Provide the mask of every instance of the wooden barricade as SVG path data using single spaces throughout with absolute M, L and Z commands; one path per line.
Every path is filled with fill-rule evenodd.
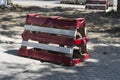
M 86 8 L 87 10 L 100 11 L 106 11 L 108 8 L 108 4 L 109 6 L 108 1 L 109 0 L 87 0 L 86 3 Z
M 85 4 L 86 0 L 60 0 L 60 3 L 67 4 Z
M 84 18 L 72 19 L 63 18 L 58 16 L 54 16 L 50 17 L 40 16 L 37 14 L 29 14 L 26 19 L 26 23 L 24 27 L 25 29 L 23 33 L 22 34 L 23 42 L 22 40 L 22 45 L 19 51 L 19 55 L 22 56 L 38 59 L 42 61 L 46 61 L 55 63 L 60 64 L 71 66 L 72 66 L 81 62 L 89 58 L 89 55 L 86 48 L 86 44 L 88 41 L 88 39 L 85 34 L 85 20 Z
M 76 0 L 61 0 L 61 3 L 68 4 L 76 4 Z

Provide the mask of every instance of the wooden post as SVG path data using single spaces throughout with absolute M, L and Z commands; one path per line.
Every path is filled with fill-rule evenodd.
M 117 11 L 117 8 L 118 0 L 113 0 L 113 11 Z
M 2 7 L 6 7 L 7 5 L 7 0 L 0 0 L 0 6 Z
M 5 7 L 9 7 L 7 6 L 12 4 L 11 0 L 0 0 L 0 6 L 4 8 Z
M 12 3 L 12 1 L 11 0 L 7 0 L 7 5 L 11 5 Z
M 118 0 L 117 9 L 118 12 L 120 12 L 120 0 Z

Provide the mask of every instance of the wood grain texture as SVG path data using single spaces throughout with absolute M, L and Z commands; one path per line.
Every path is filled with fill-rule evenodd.
M 43 43 L 50 43 L 62 45 L 73 46 L 74 44 L 74 38 L 72 38 L 64 36 L 53 35 L 49 34 L 41 33 L 35 33 L 28 31 L 24 31 L 22 35 L 23 40 L 32 40 L 37 41 Z
M 62 29 L 50 28 L 37 26 L 30 25 L 26 25 L 24 26 L 25 30 L 35 31 L 40 32 L 51 34 L 55 34 L 60 35 L 70 36 L 74 38 L 76 35 L 77 31 L 75 30 L 66 30 Z
M 71 54 L 72 56 L 73 52 L 73 49 L 72 48 L 68 48 L 55 46 L 47 45 L 49 44 L 36 43 L 24 41 L 22 41 L 22 46 L 27 46 L 35 48 L 42 49 L 46 50 L 55 51 L 67 54 Z

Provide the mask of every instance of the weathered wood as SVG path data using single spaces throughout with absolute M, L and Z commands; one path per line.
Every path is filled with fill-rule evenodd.
M 108 0 L 87 0 L 86 4 L 86 8 L 87 10 L 96 11 L 94 10 L 101 11 L 106 11 L 108 8 Z
M 120 0 L 118 0 L 117 9 L 118 12 L 120 12 Z
M 105 7 L 107 5 L 105 4 L 86 4 L 86 6 L 101 6 Z
M 51 43 L 61 45 L 73 46 L 74 44 L 74 38 L 63 36 L 54 35 L 42 33 L 36 33 L 28 31 L 24 31 L 22 35 L 22 37 L 25 41 L 27 39 L 28 41 L 28 39 L 41 42 L 42 43 Z M 78 42 L 80 42 L 79 39 Z
M 29 24 L 42 26 L 46 27 L 47 26 L 61 29 L 68 29 L 72 30 L 70 29 L 74 30 L 81 27 L 85 27 L 85 19 L 83 18 L 72 19 L 66 18 L 54 18 L 50 17 L 38 16 L 34 16 L 28 15 L 26 20 L 26 24 Z
M 86 23 L 84 18 L 80 18 L 72 19 L 64 18 L 57 16 L 59 17 L 50 17 L 40 16 L 37 14 L 29 14 L 26 19 L 25 31 L 23 32 L 22 37 L 23 38 L 22 45 L 19 51 L 19 55 L 33 58 L 45 61 L 49 61 L 51 62 L 63 64 L 68 65 L 74 65 L 80 62 L 80 60 L 84 61 L 84 60 L 89 58 L 89 55 L 86 48 L 86 43 L 88 42 L 88 38 L 86 37 L 85 26 Z M 87 53 L 87 57 L 86 55 Z
M 71 54 L 72 56 L 73 52 L 73 49 L 71 48 L 60 47 L 56 46 L 52 46 L 47 44 L 37 43 L 32 42 L 22 41 L 22 46 L 34 47 L 35 48 L 47 50 L 61 52 L 62 53 Z
M 99 4 L 106 4 L 107 2 L 107 0 L 87 0 L 86 3 Z
M 90 57 L 90 55 L 86 53 L 83 57 L 84 58 L 78 58 L 74 59 L 69 57 L 64 56 L 61 54 L 62 55 L 58 54 L 60 55 L 56 54 L 55 54 L 48 52 L 41 51 L 28 49 L 20 48 L 19 53 L 20 56 L 28 57 L 38 59 L 44 61 L 52 62 L 55 63 L 69 66 L 73 66 L 81 62 L 82 62 Z
M 50 34 L 48 33 L 53 34 L 61 35 L 70 36 L 74 38 L 76 35 L 77 31 L 75 30 L 66 30 L 53 28 L 45 27 L 36 26 L 30 25 L 26 25 L 24 26 L 26 30 L 34 31 L 46 33 Z

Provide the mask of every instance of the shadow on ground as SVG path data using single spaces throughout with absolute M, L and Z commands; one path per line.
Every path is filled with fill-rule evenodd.
M 48 62 L 33 64 L 35 63 L 30 63 L 22 64 L 16 61 L 18 63 L 12 63 L 2 62 L 2 66 L 3 65 L 7 67 L 7 72 L 10 71 L 15 70 L 17 71 L 6 75 L 2 75 L 0 74 L 3 77 L 0 77 L 0 80 L 22 80 L 20 79 L 29 80 L 63 80 L 74 80 L 72 79 L 79 80 L 81 79 L 84 80 L 118 80 L 120 79 L 119 74 L 120 68 L 119 70 L 120 64 L 120 52 L 119 47 L 110 45 L 104 46 L 105 45 L 101 46 L 95 46 L 94 45 L 93 50 L 89 50 L 89 51 L 91 55 L 91 59 L 90 59 L 84 63 L 80 64 L 76 66 L 69 67 L 65 66 L 57 65 L 50 63 L 46 63 Z M 9 50 L 4 52 L 7 53 L 11 55 L 17 56 L 18 50 Z M 2 67 L 1 70 L 3 69 Z M 22 77 L 19 77 L 20 76 Z
M 75 18 L 82 17 L 86 18 L 87 23 L 86 27 L 88 28 L 88 33 L 98 33 L 102 34 L 106 33 L 106 35 L 99 38 L 91 38 L 90 40 L 91 44 L 96 44 L 92 47 L 94 48 L 89 50 L 89 51 L 91 55 L 91 59 L 83 63 L 76 66 L 70 67 L 57 65 L 49 63 L 43 62 L 45 63 L 39 63 L 35 64 L 31 62 L 32 63 L 28 63 L 24 64 L 20 63 L 16 60 L 16 63 L 5 62 L 1 62 L 2 67 L 0 67 L 0 80 L 120 80 L 119 74 L 120 70 L 119 68 L 120 66 L 120 50 L 118 44 L 119 46 L 120 42 L 114 41 L 113 40 L 112 44 L 108 44 L 111 42 L 107 42 L 109 41 L 113 38 L 119 38 L 120 33 L 119 29 L 120 31 L 119 25 L 120 27 L 120 19 L 118 18 L 111 18 L 104 13 L 85 13 L 77 10 L 71 9 L 66 9 L 57 7 L 57 8 L 50 9 L 34 7 L 29 7 L 31 8 L 26 8 L 22 10 L 19 11 L 18 14 L 19 15 L 24 12 L 26 13 L 24 14 L 16 17 L 15 24 L 10 26 L 10 28 L 8 28 L 10 24 L 7 25 L 4 23 L 3 22 L 0 28 L 4 30 L 12 28 L 16 25 L 18 25 L 22 27 L 25 24 L 21 23 L 23 22 L 17 23 L 17 18 L 19 18 L 19 21 L 25 19 L 25 15 L 29 12 L 30 13 L 34 13 L 34 12 L 38 13 L 42 15 L 46 15 L 48 11 L 50 15 L 57 15 L 70 18 Z M 12 22 L 14 18 L 11 17 L 13 16 L 9 16 L 5 15 L 2 13 L 3 16 L 4 17 L 0 18 L 0 22 L 6 21 Z M 6 51 L 4 52 L 10 55 L 17 56 L 18 50 L 13 50 L 15 49 Z M 106 41 L 103 41 L 101 40 L 107 36 L 111 37 L 110 38 L 110 40 Z M 0 33 L 3 35 L 8 36 L 7 33 L 5 33 L 1 31 Z M 16 13 L 14 10 L 13 13 Z M 14 35 L 14 32 L 11 34 Z M 2 73 L 6 73 L 7 74 L 2 74 Z
M 120 20 L 119 15 L 117 18 L 113 18 L 115 17 L 111 15 L 115 14 L 112 12 L 110 13 L 103 13 L 105 12 L 99 13 L 101 12 L 97 13 L 89 13 L 75 9 L 76 8 L 63 8 L 61 7 L 49 8 L 48 7 L 44 8 L 35 6 L 28 7 L 24 7 L 18 6 L 17 8 L 16 6 L 14 10 L 10 10 L 15 14 L 16 13 L 18 13 L 16 14 L 20 16 L 8 15 L 7 14 L 5 15 L 4 13 L 6 13 L 11 12 L 9 11 L 7 12 L 7 11 L 3 13 L 2 12 L 1 15 L 0 22 L 2 23 L 4 20 L 4 24 L 0 24 L 1 28 L 7 30 L 5 29 L 9 30 L 12 26 L 13 29 L 14 26 L 18 26 L 23 27 L 25 22 L 25 18 L 27 14 L 32 13 L 37 13 L 41 15 L 54 16 L 60 16 L 70 18 L 86 18 L 87 25 L 85 26 L 87 27 L 89 32 L 109 33 L 108 34 L 108 36 L 115 37 L 119 37 L 120 35 L 120 26 L 119 28 L 120 24 Z M 10 23 L 8 25 L 8 22 L 12 22 Z M 20 13 L 24 13 L 23 15 Z M 116 14 L 118 13 L 114 13 Z M 19 9 L 21 10 L 18 10 Z M 2 16 L 3 15 L 3 18 Z
M 18 54 L 19 50 L 7 50 L 9 51 L 5 51 L 5 53 L 9 53 L 7 54 L 18 56 Z
M 110 60 L 109 58 L 102 56 L 100 57 L 107 58 L 106 60 L 109 60 L 109 63 L 106 64 L 107 61 L 104 62 L 103 60 L 97 63 L 89 62 L 87 62 L 83 65 L 85 66 L 80 66 L 70 67 L 60 66 L 48 63 L 43 63 L 39 65 L 33 66 L 30 64 L 23 64 L 9 63 L 3 62 L 2 64 L 6 66 L 7 70 L 6 72 L 10 71 L 14 71 L 13 73 L 11 72 L 10 73 L 5 75 L 1 74 L 0 75 L 0 79 L 3 80 L 22 80 L 20 79 L 25 80 L 49 80 L 47 79 L 52 80 L 70 80 L 74 79 L 78 80 L 82 79 L 83 80 L 111 80 L 116 79 L 114 80 L 119 80 L 119 69 L 118 69 L 120 66 L 116 64 L 120 64 L 119 59 L 115 59 L 117 58 Z M 116 68 L 115 66 L 113 67 L 112 65 L 116 65 Z M 33 67 L 35 67 L 35 69 L 32 68 Z M 2 69 L 1 71 L 3 71 Z M 30 68 L 31 66 L 31 69 Z

